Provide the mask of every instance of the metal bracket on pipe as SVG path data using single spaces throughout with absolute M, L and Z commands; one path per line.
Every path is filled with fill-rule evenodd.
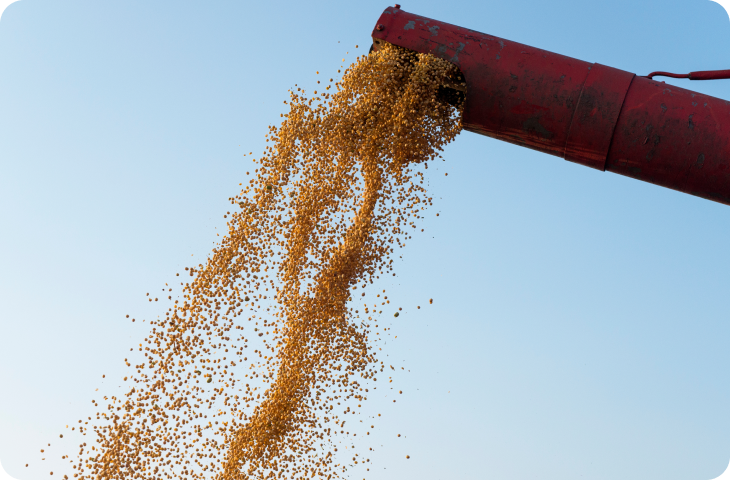
M 687 74 L 677 74 L 666 72 L 653 72 L 645 77 L 651 79 L 655 76 L 661 76 L 673 78 L 687 78 L 691 80 L 709 80 L 730 79 L 730 70 L 716 70 L 714 71 L 701 71 L 691 72 Z

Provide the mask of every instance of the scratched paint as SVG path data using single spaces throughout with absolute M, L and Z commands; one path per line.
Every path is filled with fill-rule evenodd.
M 701 169 L 704 165 L 705 157 L 703 153 L 700 153 L 697 158 L 697 160 L 695 164 L 698 169 Z
M 561 157 L 576 163 L 628 176 L 730 205 L 730 102 L 680 88 L 620 70 L 567 57 L 434 20 L 426 25 L 426 19 L 400 10 L 389 19 L 395 22 L 394 28 L 407 30 L 394 35 L 387 31 L 374 33 L 374 37 L 423 53 L 429 52 L 458 65 L 467 82 L 470 92 L 465 104 L 464 129 Z M 696 115 L 700 104 L 704 107 L 703 115 Z M 520 77 L 517 82 L 510 74 Z
M 542 139 L 549 139 L 553 138 L 554 134 L 548 130 L 545 126 L 540 123 L 540 119 L 536 117 L 532 117 L 524 121 L 523 125 L 523 129 L 526 133 L 539 135 Z
M 449 60 L 452 62 L 458 62 L 459 59 L 458 58 L 459 53 L 464 50 L 465 44 L 460 42 L 459 43 L 459 47 L 456 48 L 454 56 Z

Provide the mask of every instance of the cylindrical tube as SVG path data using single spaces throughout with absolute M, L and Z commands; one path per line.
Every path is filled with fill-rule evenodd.
M 381 40 L 416 51 L 433 54 L 457 65 L 465 77 L 467 92 L 463 121 L 467 130 L 554 155 L 597 169 L 610 171 L 730 205 L 730 105 L 727 101 L 676 87 L 603 65 L 590 63 L 405 12 L 397 8 L 387 8 L 381 16 L 372 34 L 376 49 Z
M 692 72 L 686 77 L 692 80 L 709 80 L 730 79 L 730 70 L 717 70 L 713 71 L 700 71 Z

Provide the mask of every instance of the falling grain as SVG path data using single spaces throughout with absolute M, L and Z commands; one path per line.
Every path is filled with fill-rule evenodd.
M 461 131 L 461 101 L 444 101 L 443 86 L 459 78 L 458 70 L 446 61 L 386 44 L 374 53 L 360 58 L 346 70 L 342 79 L 309 98 L 301 88 L 292 89 L 281 126 L 269 128 L 268 145 L 253 177 L 231 201 L 227 232 L 205 262 L 186 269 L 182 297 L 171 305 L 164 317 L 151 322 L 151 334 L 139 348 L 147 359 L 128 377 L 130 388 L 123 398 L 111 397 L 92 423 L 95 445 L 81 444 L 73 478 L 109 480 L 148 479 L 266 479 L 337 478 L 345 468 L 337 458 L 334 437 L 351 434 L 345 425 L 348 416 L 365 401 L 383 367 L 376 359 L 371 323 L 385 303 L 360 306 L 358 291 L 393 270 L 392 254 L 407 241 L 424 209 L 431 204 L 418 167 L 438 157 L 440 150 Z

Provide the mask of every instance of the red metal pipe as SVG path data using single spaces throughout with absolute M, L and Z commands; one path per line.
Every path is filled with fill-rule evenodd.
M 602 171 L 606 170 L 730 205 L 730 102 L 599 64 L 586 62 L 416 15 L 391 7 L 381 15 L 372 34 L 375 48 L 383 41 L 423 53 L 430 53 L 450 61 L 459 67 L 466 80 L 467 92 L 463 121 L 467 130 L 564 158 Z M 712 72 L 694 72 L 692 76 Z

